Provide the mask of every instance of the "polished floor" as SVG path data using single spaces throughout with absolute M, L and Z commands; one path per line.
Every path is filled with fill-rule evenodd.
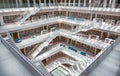
M 99 64 L 100 65 L 96 67 L 88 76 L 120 76 L 120 42 L 107 57 Z
M 19 61 L 21 60 L 19 60 L 5 47 L 1 42 L 0 40 L 0 76 L 35 76 L 33 74 L 29 72 L 27 68 L 25 68 L 25 66 Z

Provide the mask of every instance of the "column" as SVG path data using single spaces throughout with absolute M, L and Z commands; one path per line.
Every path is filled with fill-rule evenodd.
M 92 12 L 90 15 L 90 19 L 92 22 L 93 15 L 92 17 Z
M 66 0 L 65 1 L 65 7 L 66 5 Z
M 84 5 L 82 6 L 86 7 L 86 0 L 84 0 Z
M 66 18 L 68 15 L 68 11 L 66 11 Z
M 107 39 L 110 35 L 110 34 L 108 31 L 107 35 Z
M 55 7 L 55 0 L 53 0 L 53 3 Z
M 75 6 L 75 0 L 73 2 L 73 6 Z
M 89 0 L 89 7 L 91 7 L 91 0 Z
M 49 7 L 51 5 L 51 1 L 49 0 Z
M 72 31 L 74 30 L 73 27 L 75 26 L 71 26 L 72 28 L 71 27 Z
M 17 30 L 18 38 L 20 38 L 19 30 L 18 32 Z
M 95 49 L 94 54 L 95 56 L 97 53 L 97 49 Z
M 3 17 L 4 16 L 0 15 L 0 25 L 1 27 L 4 23 Z
M 54 18 L 54 11 L 52 11 L 52 15 Z
M 24 5 L 23 4 L 22 0 L 19 0 L 19 1 L 20 6 Z
M 15 0 L 16 4 L 17 9 L 18 7 L 18 0 Z
M 69 0 L 69 7 L 71 3 L 70 4 L 71 0 Z
M 37 0 L 33 0 L 34 7 L 36 7 L 36 2 L 35 1 Z
M 104 0 L 103 5 L 104 8 L 106 8 L 107 4 L 107 0 Z
M 61 6 L 63 2 L 61 1 L 63 0 L 60 0 L 60 2 Z
M 41 5 L 41 0 L 39 0 L 39 8 Z
M 69 39 L 67 37 L 67 44 L 69 44 Z
M 46 0 L 44 0 L 44 3 L 46 7 Z
M 116 2 L 116 0 L 112 0 L 112 3 L 111 8 L 115 8 Z
M 30 2 L 31 1 L 27 0 L 27 4 L 29 8 L 30 6 Z
M 78 5 L 80 8 L 81 0 L 78 1 Z
M 111 7 L 112 0 L 109 0 L 109 7 Z
M 101 31 L 101 37 L 99 38 L 103 39 L 103 31 Z

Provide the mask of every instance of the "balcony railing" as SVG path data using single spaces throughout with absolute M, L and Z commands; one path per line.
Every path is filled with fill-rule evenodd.
M 37 7 L 41 8 L 42 7 L 55 6 L 64 6 L 77 7 L 100 7 L 98 8 L 103 7 L 103 6 L 102 2 L 101 4 L 89 3 L 83 4 L 85 3 L 45 3 L 47 4 L 43 3 L 39 4 L 38 3 L 32 4 L 34 3 L 29 3 L 17 4 L 13 3 L 13 4 L 8 3 L 10 4 L 4 4 L 0 3 L 0 9 L 11 8 L 23 8 L 28 7 L 26 8 L 31 7 Z M 107 4 L 106 8 L 111 8 L 112 5 L 108 4 Z M 116 4 L 115 7 L 116 8 L 120 8 L 120 4 Z

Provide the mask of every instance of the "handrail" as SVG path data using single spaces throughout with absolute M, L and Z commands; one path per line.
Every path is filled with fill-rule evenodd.
M 9 32 L 7 32 L 7 35 L 10 40 L 10 41 L 13 45 L 14 49 L 15 47 L 17 51 L 18 49 L 20 53 L 20 49 L 16 46 L 16 44 L 11 36 Z
M 104 6 L 103 3 L 99 4 L 91 3 L 86 3 L 86 5 L 83 4 L 85 3 L 39 3 L 41 4 L 35 3 L 36 4 L 32 3 L 28 3 L 16 4 L 15 3 L 9 4 L 11 3 L 7 4 L 4 3 L 0 4 L 0 9 L 11 8 L 17 8 L 30 7 L 40 7 L 53 6 L 66 6 L 79 7 L 103 7 Z M 120 4 L 116 4 L 115 7 L 116 8 L 120 8 Z M 107 4 L 107 7 L 105 8 L 113 8 L 109 6 L 111 6 L 111 4 Z
M 55 16 L 53 17 L 49 17 L 51 18 L 47 17 L 45 18 L 41 20 L 42 19 L 39 19 L 35 20 L 35 19 L 31 21 L 27 21 L 23 23 L 25 24 L 19 25 L 21 26 L 19 29 L 18 26 L 14 26 L 16 27 L 6 29 L 6 28 L 1 29 L 1 32 L 5 32 L 6 30 L 11 31 L 24 28 L 33 26 L 34 23 L 34 26 L 38 26 L 38 22 L 39 22 L 39 26 L 42 25 L 43 26 L 49 23 L 57 23 L 59 21 L 67 23 L 73 23 L 73 24 L 81 26 L 83 29 L 84 27 L 85 32 L 86 31 L 90 29 L 97 28 L 95 29 L 107 30 L 115 32 L 119 32 L 120 27 L 119 26 L 115 26 L 111 24 L 110 23 L 108 27 L 106 23 L 105 25 L 106 22 L 103 22 L 100 26 L 100 23 L 98 22 L 91 21 L 86 19 L 86 20 L 82 18 L 76 17 L 78 18 L 71 17 L 73 16 L 68 17 L 64 16 Z M 85 22 L 89 22 L 89 24 L 85 24 Z M 110 29 L 110 28 L 114 28 L 115 29 Z M 25 25 L 25 27 L 22 27 L 23 26 Z M 45 23 L 42 22 L 45 21 Z M 15 28 L 17 29 L 12 29 Z M 6 26 L 8 26 L 7 24 Z M 13 26 L 12 24 L 11 26 Z M 30 26 L 27 26 L 28 25 Z M 106 28 L 103 28 L 104 27 Z
M 116 38 L 116 41 L 112 44 L 111 45 L 111 46 L 106 49 L 102 50 L 103 51 L 104 51 L 96 60 L 83 71 L 80 76 L 87 76 L 87 75 L 91 73 L 89 72 L 92 72 L 104 59 L 116 46 L 120 43 L 120 38 L 119 36 L 117 40 Z
M 7 48 L 17 57 L 15 58 L 17 58 L 22 61 L 22 62 L 26 68 L 28 68 L 29 71 L 35 76 L 42 76 L 40 75 L 45 76 L 45 74 L 38 70 L 40 69 L 36 68 L 35 64 L 34 66 L 33 63 L 31 63 L 29 59 L 24 57 L 24 55 L 23 55 L 16 50 L 17 49 L 13 47 L 6 41 L 0 36 L 1 43 L 2 42 L 6 47 Z

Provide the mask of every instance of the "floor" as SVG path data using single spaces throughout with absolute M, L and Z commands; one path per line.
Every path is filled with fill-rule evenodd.
M 99 66 L 95 68 L 88 76 L 120 76 L 120 42 L 109 55 L 98 65 Z
M 0 76 L 35 76 L 33 75 L 29 72 L 27 68 L 23 67 L 25 66 L 19 61 L 21 60 L 19 60 L 5 47 L 1 42 L 0 40 Z

